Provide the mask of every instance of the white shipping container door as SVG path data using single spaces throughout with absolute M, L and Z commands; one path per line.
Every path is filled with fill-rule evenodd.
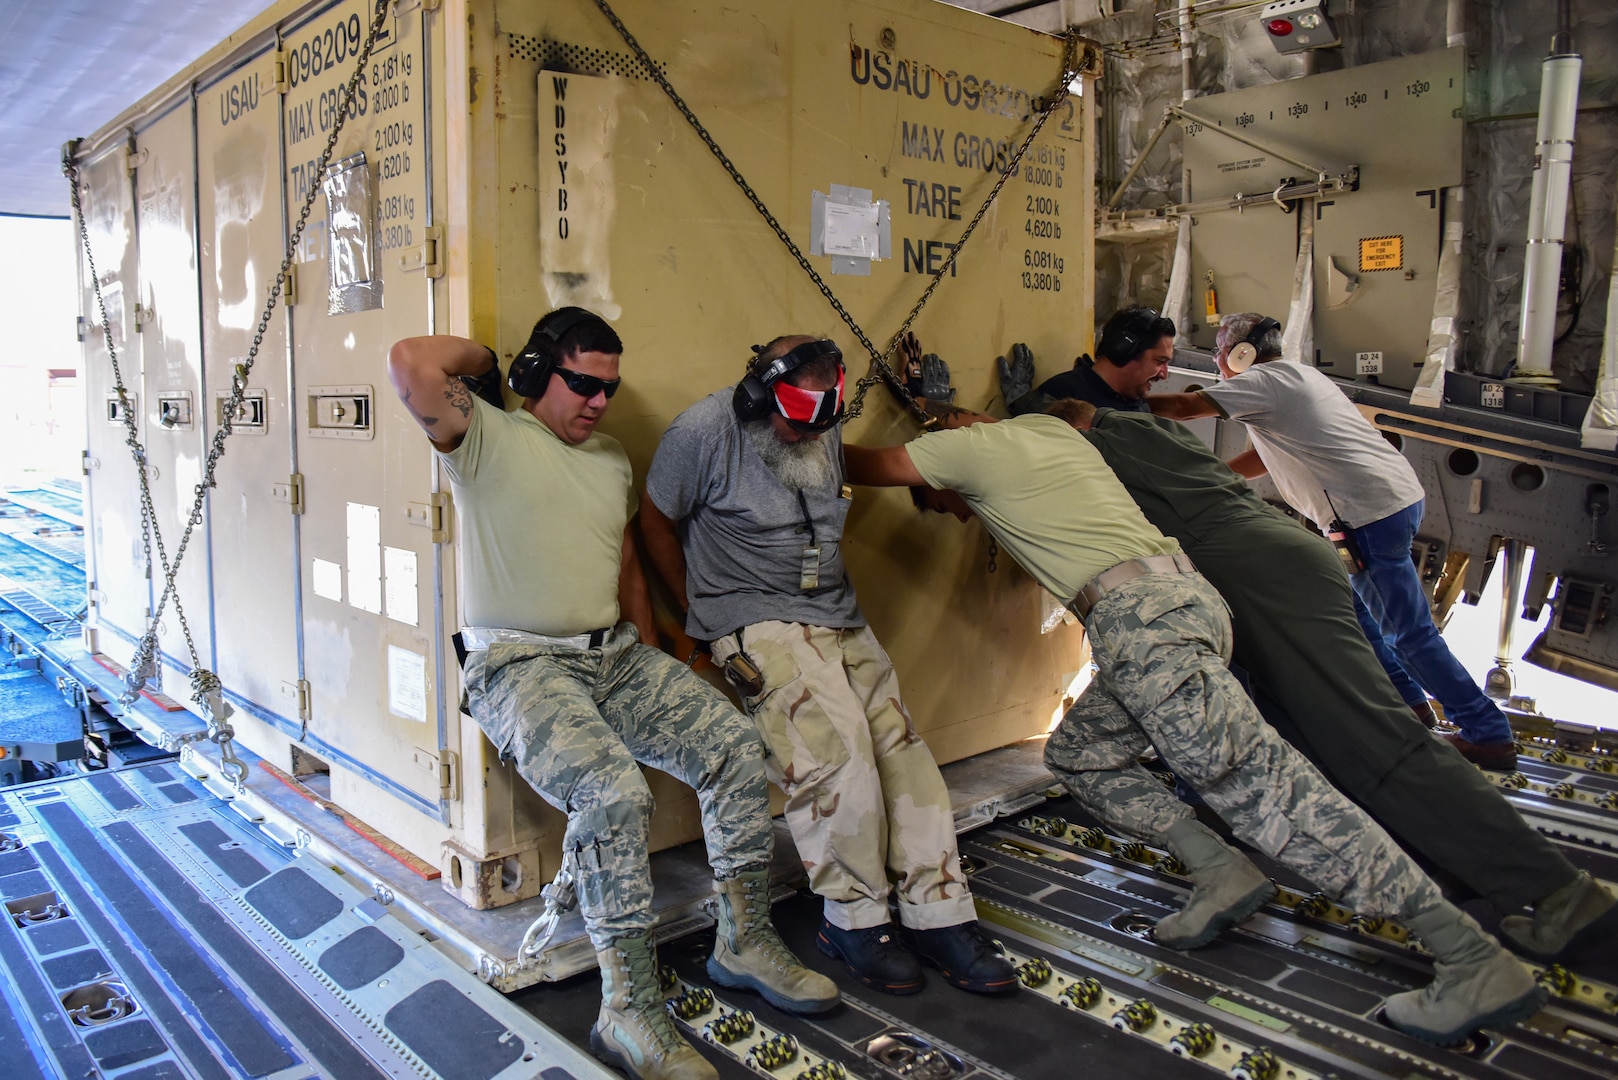
M 268 322 L 216 476 L 210 504 L 219 675 L 229 696 L 242 708 L 289 733 L 298 730 L 299 634 L 296 544 L 297 519 L 293 512 L 294 431 L 286 337 L 287 303 L 283 295 Z M 207 362 L 205 428 L 210 439 L 219 427 L 235 368 L 246 360 L 285 251 L 279 156 L 281 104 L 274 87 L 273 55 L 268 49 L 198 88 L 197 126 L 202 305 Z
M 188 701 L 191 694 L 186 674 L 194 664 L 185 636 L 188 629 L 200 665 L 213 668 L 206 506 L 181 556 L 181 544 L 203 475 L 203 427 L 197 414 L 203 391 L 195 228 L 195 177 L 192 100 L 190 94 L 136 133 L 137 163 L 134 179 L 142 324 L 140 335 L 144 390 L 140 408 L 148 455 L 150 487 L 158 526 L 175 577 L 177 600 L 172 594 L 160 613 L 158 645 L 163 657 L 163 691 L 178 700 Z M 161 563 L 154 565 L 153 594 L 155 605 L 166 587 Z
M 439 707 L 439 651 L 434 619 L 433 533 L 423 523 L 433 475 L 431 446 L 390 389 L 384 357 L 395 339 L 429 332 L 428 280 L 418 258 L 425 239 L 427 138 L 421 17 L 418 11 L 386 20 L 325 177 L 331 194 L 317 194 L 298 256 L 300 302 L 293 308 L 294 405 L 305 508 L 300 528 L 305 671 L 310 687 L 310 736 L 340 765 L 435 818 L 439 816 L 437 754 L 444 718 Z M 294 221 L 311 186 L 323 183 L 315 165 L 334 125 L 342 87 L 351 73 L 370 19 L 371 5 L 353 0 L 331 6 L 283 30 L 287 64 L 285 143 L 287 212 Z M 350 788 L 334 774 L 334 798 L 365 815 L 374 787 Z
M 89 470 L 86 479 L 87 570 L 93 591 L 92 624 L 98 631 L 97 648 L 119 663 L 128 664 L 135 641 L 145 628 L 150 602 L 142 543 L 138 472 L 126 441 L 127 431 L 118 413 L 114 374 L 89 269 L 81 249 L 82 308 L 86 322 L 84 383 L 88 413 L 86 435 Z M 134 306 L 139 296 L 132 196 L 125 143 L 116 141 L 81 168 L 83 212 L 114 348 L 141 439 L 147 434 L 142 417 L 141 359 L 134 324 Z

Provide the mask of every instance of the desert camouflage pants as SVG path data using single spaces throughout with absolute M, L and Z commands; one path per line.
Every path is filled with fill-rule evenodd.
M 977 917 L 959 863 L 950 797 L 935 761 L 904 708 L 890 660 L 868 627 L 833 629 L 780 621 L 746 626 L 741 635 L 745 651 L 764 675 L 764 691 L 746 702 L 765 742 L 767 774 L 786 794 L 786 818 L 814 891 L 824 899 L 826 919 L 845 930 L 886 924 L 891 880 L 903 924 L 921 930 L 973 921 Z M 735 634 L 712 643 L 715 661 L 721 664 L 738 650 Z
M 1086 809 L 1111 826 L 1161 844 L 1163 833 L 1192 812 L 1136 760 L 1150 746 L 1247 843 L 1304 876 L 1336 900 L 1367 914 L 1402 917 L 1430 909 L 1442 900 L 1438 889 L 1388 835 L 1266 724 L 1225 665 L 1231 648 L 1230 624 L 1223 601 L 1199 574 L 1143 575 L 1100 598 L 1085 623 L 1099 674 L 1049 738 L 1044 761 Z
M 543 645 L 498 644 L 468 656 L 463 676 L 473 717 L 495 746 L 515 759 L 519 772 L 542 797 L 568 815 L 563 854 L 570 859 L 585 925 L 598 951 L 619 937 L 647 933 L 654 923 L 649 862 L 649 821 L 654 801 L 636 762 L 665 771 L 696 789 L 710 862 L 720 880 L 769 865 L 773 844 L 761 747 L 753 726 L 712 687 L 664 652 L 638 644 L 633 626 L 621 622 L 601 648 L 582 650 Z

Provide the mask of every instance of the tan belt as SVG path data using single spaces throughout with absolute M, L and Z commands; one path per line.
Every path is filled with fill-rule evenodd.
M 1133 559 L 1118 564 L 1100 573 L 1081 589 L 1079 593 L 1067 606 L 1083 621 L 1102 596 L 1139 577 L 1151 574 L 1176 574 L 1195 573 L 1196 569 L 1190 558 L 1183 553 Z

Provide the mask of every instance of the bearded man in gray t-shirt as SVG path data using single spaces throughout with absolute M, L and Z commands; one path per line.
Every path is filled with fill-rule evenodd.
M 813 888 L 826 905 L 817 944 L 865 984 L 895 994 L 915 993 L 922 988 L 921 960 L 933 965 L 955 986 L 980 992 L 1006 992 L 1018 986 L 1012 964 L 980 928 L 959 862 L 949 792 L 902 703 L 892 664 L 864 621 L 844 568 L 841 537 L 852 494 L 845 482 L 839 424 L 844 376 L 841 353 L 831 341 L 792 335 L 756 348 L 743 382 L 687 408 L 664 434 L 647 479 L 640 515 L 648 553 L 686 613 L 686 631 L 703 642 L 739 691 L 766 744 L 766 772 L 786 794 L 786 817 Z M 895 895 L 908 949 L 889 921 L 889 893 Z

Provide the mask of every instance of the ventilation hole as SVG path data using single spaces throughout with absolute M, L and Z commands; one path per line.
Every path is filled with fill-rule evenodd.
M 1386 431 L 1382 431 L 1381 433 L 1385 439 L 1394 449 L 1402 452 L 1404 440 L 1402 434 L 1396 432 Z
M 459 856 L 451 856 L 450 863 L 450 878 L 452 887 L 457 890 L 462 889 L 463 879 L 463 873 L 462 864 Z
M 512 33 L 508 37 L 508 54 L 514 58 L 536 62 L 544 69 L 590 75 L 613 75 L 645 81 L 651 78 L 645 66 L 634 55 L 570 44 L 553 40 Z M 667 65 L 659 62 L 658 69 L 666 73 Z
M 1531 463 L 1521 462 L 1513 466 L 1509 474 L 1509 481 L 1515 489 L 1525 493 L 1539 490 L 1544 484 L 1546 480 L 1545 471 L 1540 467 Z
M 523 878 L 522 866 L 519 857 L 508 857 L 501 862 L 501 885 L 503 890 L 509 893 L 515 893 L 520 888 Z
M 1474 475 L 1480 467 L 1480 459 L 1477 453 L 1469 449 L 1459 448 L 1451 451 L 1447 458 L 1447 464 L 1450 471 L 1453 475 L 1464 477 Z

